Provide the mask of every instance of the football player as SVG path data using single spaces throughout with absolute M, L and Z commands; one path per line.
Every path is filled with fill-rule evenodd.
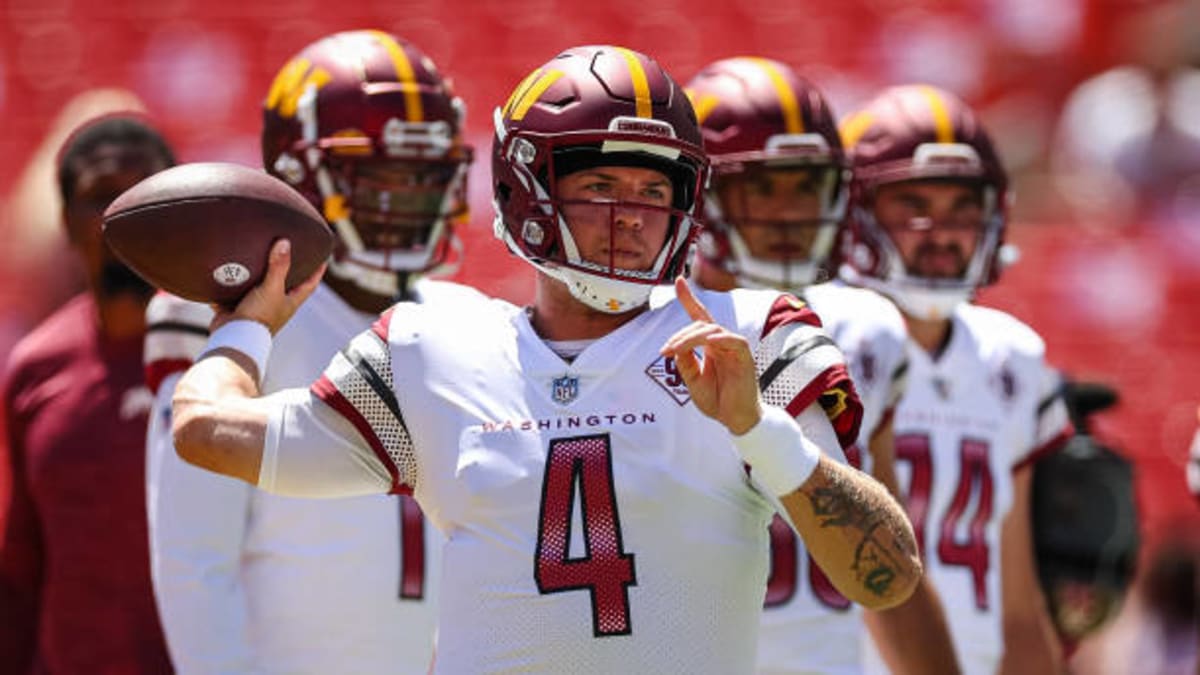
M 845 355 L 865 410 L 857 443 L 846 452 L 850 463 L 873 474 L 898 496 L 893 469 L 891 414 L 903 387 L 907 366 L 905 322 L 891 302 L 872 291 L 826 280 L 847 198 L 849 174 L 834 116 L 819 90 L 784 63 L 764 58 L 743 57 L 720 60 L 703 68 L 685 87 L 695 106 L 713 168 L 713 181 L 706 203 L 708 215 L 692 273 L 699 286 L 724 292 L 739 287 L 775 288 L 793 293 L 810 305 Z M 858 673 L 862 670 L 860 608 L 836 592 L 788 526 L 779 517 L 771 525 L 772 565 L 760 628 L 759 673 Z M 901 607 L 872 615 L 873 623 L 890 623 L 894 630 L 880 632 L 894 638 L 885 651 L 895 672 L 932 674 L 958 671 L 943 613 L 931 586 L 923 580 L 911 600 Z M 905 631 L 904 639 L 896 639 L 899 626 Z
M 276 496 L 183 463 L 173 450 L 169 404 L 178 377 L 202 349 L 212 315 L 210 308 L 160 293 L 148 309 L 149 330 L 145 353 L 148 379 L 157 390 L 156 413 L 149 429 L 147 482 L 155 589 L 173 660 L 181 672 L 301 672 L 426 673 L 431 660 L 441 540 L 410 496 L 374 496 L 318 501 Z M 407 41 L 382 31 L 360 30 L 329 35 L 305 47 L 281 68 L 264 100 L 261 141 L 264 165 L 269 173 L 289 183 L 322 211 L 336 234 L 336 247 L 321 285 L 276 340 L 276 348 L 262 376 L 264 392 L 308 384 L 343 343 L 368 327 L 382 309 L 399 300 L 438 302 L 469 289 L 424 279 L 453 255 L 455 225 L 466 213 L 464 181 L 473 150 L 462 141 L 464 105 L 427 55 Z
M 842 138 L 853 165 L 844 271 L 848 279 L 892 298 L 906 319 L 910 338 L 908 384 L 893 417 L 896 467 L 929 574 L 942 599 L 960 663 L 966 673 L 1058 673 L 1058 652 L 1035 571 L 1030 520 L 1031 463 L 1041 454 L 1055 450 L 1070 435 L 1067 412 L 1059 394 L 1058 378 L 1044 363 L 1044 343 L 1035 332 L 1008 314 L 971 304 L 974 291 L 996 280 L 1001 268 L 1009 182 L 988 135 L 971 110 L 954 95 L 927 85 L 888 88 L 842 123 Z
M 316 277 L 287 293 L 282 283 L 288 262 L 286 241 L 273 247 L 267 279 L 232 312 L 219 314 L 204 357 L 185 373 L 175 395 L 175 440 L 182 457 L 277 493 L 314 496 L 411 490 L 446 538 L 440 602 L 436 672 L 751 673 L 767 561 L 767 524 L 777 508 L 785 511 L 842 593 L 869 606 L 891 606 L 906 599 L 920 574 L 914 541 L 900 505 L 876 482 L 830 458 L 856 437 L 861 410 L 842 357 L 805 305 L 780 291 L 696 292 L 676 278 L 677 301 L 649 309 L 651 287 L 679 275 L 702 201 L 708 167 L 693 109 L 674 81 L 648 56 L 615 46 L 571 48 L 531 73 L 494 115 L 493 176 L 497 236 L 538 271 L 533 306 L 474 300 L 396 305 L 336 356 L 314 386 L 261 397 L 256 375 L 271 350 L 271 337 L 311 289 Z M 841 401 L 826 411 L 822 396 Z

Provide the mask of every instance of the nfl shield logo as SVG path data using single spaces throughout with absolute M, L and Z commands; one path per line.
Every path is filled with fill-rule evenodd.
M 552 383 L 552 397 L 555 402 L 564 405 L 568 404 L 575 400 L 578 394 L 579 384 L 579 378 L 576 376 L 564 375 L 564 376 L 554 379 Z

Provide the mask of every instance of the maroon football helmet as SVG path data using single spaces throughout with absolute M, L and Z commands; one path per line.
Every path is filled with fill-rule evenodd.
M 526 77 L 494 116 L 493 180 L 496 209 L 495 233 L 514 253 L 568 286 L 575 298 L 602 312 L 621 313 L 645 304 L 654 285 L 668 281 L 681 272 L 700 212 L 708 167 L 695 114 L 684 92 L 653 59 L 637 52 L 614 46 L 586 46 L 567 50 Z M 569 173 L 599 166 L 632 166 L 658 170 L 671 180 L 670 226 L 663 246 L 650 270 L 631 270 L 583 260 L 562 212 L 565 202 L 558 196 L 558 180 Z M 608 200 L 610 228 L 616 228 L 615 210 L 622 208 L 651 208 L 637 203 Z
M 763 286 L 795 290 L 816 281 L 834 248 L 838 227 L 844 215 L 849 176 L 834 116 L 819 90 L 785 64 L 764 58 L 742 57 L 719 60 L 705 67 L 686 87 L 700 121 L 706 149 L 712 162 L 713 184 L 706 200 L 706 224 L 699 238 L 699 254 L 737 277 L 742 286 Z M 793 218 L 786 215 L 752 219 L 748 214 L 734 218 L 735 213 L 745 214 L 749 193 L 763 190 L 771 173 L 807 171 L 820 206 L 816 218 Z M 768 259 L 753 255 L 742 230 L 751 227 L 780 228 L 775 238 L 785 243 L 789 237 L 811 240 L 807 250 L 792 257 L 788 252 Z
M 843 274 L 852 282 L 871 287 L 893 298 L 906 312 L 918 317 L 943 318 L 958 304 L 969 300 L 977 289 L 996 280 L 1008 251 L 1003 246 L 1009 197 L 1007 175 L 984 128 L 969 107 L 954 95 L 928 85 L 906 85 L 887 89 L 842 123 L 841 133 L 853 170 L 847 233 L 843 240 Z M 878 188 L 884 184 L 924 180 L 962 181 L 982 188 L 982 225 L 974 252 L 961 279 L 931 278 L 910 273 L 887 231 L 876 220 L 873 201 Z
M 397 294 L 400 274 L 430 272 L 443 265 L 459 246 L 453 226 L 466 218 L 465 181 L 473 150 L 462 140 L 465 106 L 429 58 L 409 42 L 380 31 L 364 30 L 332 34 L 305 47 L 278 72 L 264 103 L 262 150 L 265 169 L 300 190 L 325 216 L 338 236 L 329 271 L 382 296 Z

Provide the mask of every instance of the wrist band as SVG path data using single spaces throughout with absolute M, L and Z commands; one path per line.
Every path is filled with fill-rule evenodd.
M 816 468 L 821 454 L 820 449 L 804 435 L 798 423 L 783 409 L 772 406 L 764 406 L 763 416 L 753 428 L 744 434 L 732 437 L 734 444 L 741 456 L 750 466 L 755 479 L 776 496 L 783 496 L 795 490 L 804 483 Z
M 220 348 L 230 348 L 242 353 L 253 361 L 257 369 L 256 377 L 259 383 L 264 375 L 272 344 L 272 337 L 268 328 L 261 323 L 246 318 L 227 322 L 211 334 L 205 346 L 202 356 Z

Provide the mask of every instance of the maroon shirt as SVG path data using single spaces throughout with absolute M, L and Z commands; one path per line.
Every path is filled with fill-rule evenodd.
M 7 429 L 7 447 L 0 447 L 0 673 L 25 672 L 108 674 L 167 673 L 171 670 L 154 603 L 150 576 L 144 481 L 144 441 L 150 395 L 143 382 L 140 338 L 117 342 L 100 339 L 94 301 L 85 295 L 76 297 L 21 341 L 11 353 L 4 378 L 3 407 Z

